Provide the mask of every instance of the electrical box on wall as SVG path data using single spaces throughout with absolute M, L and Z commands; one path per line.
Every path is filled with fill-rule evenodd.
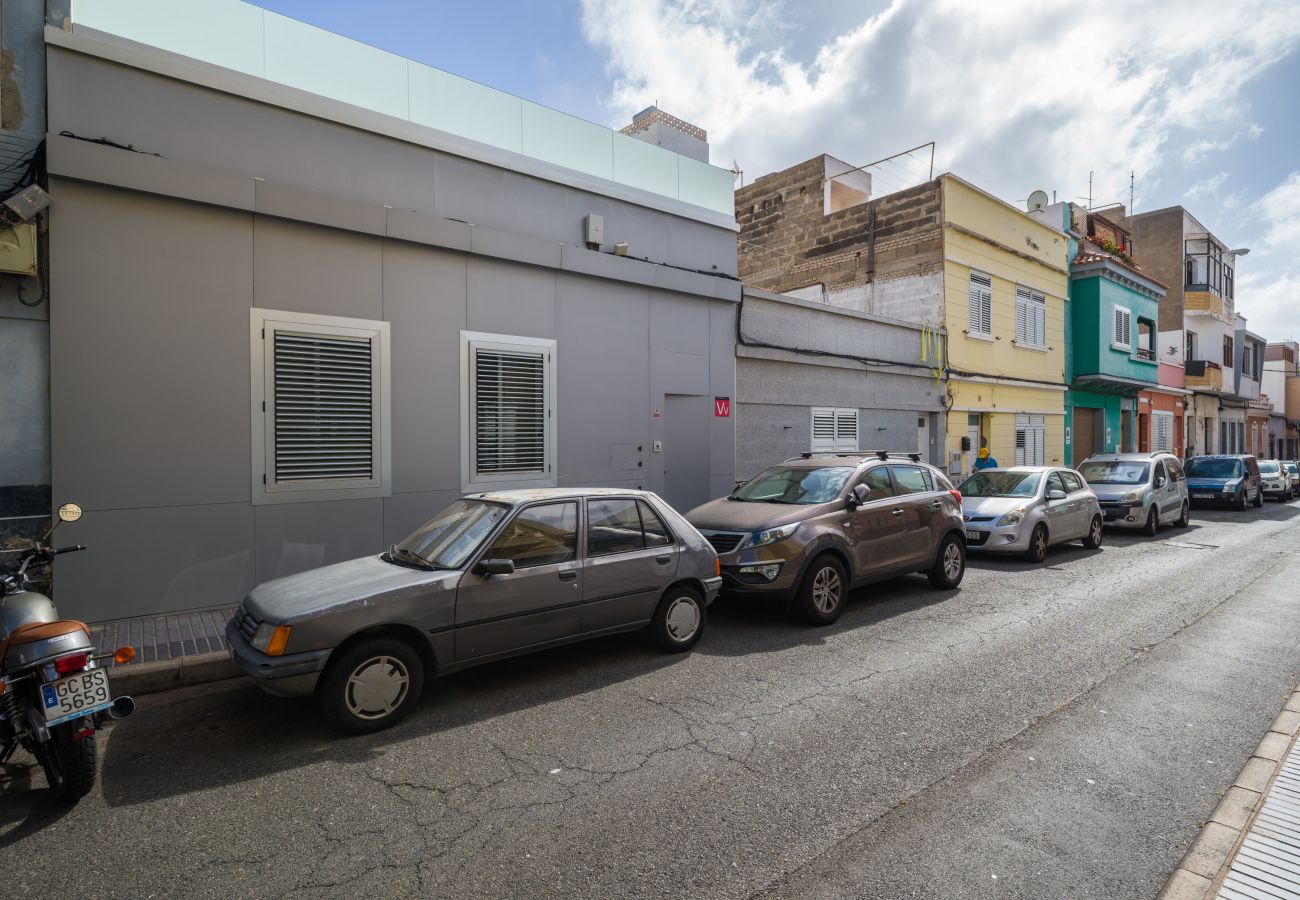
M 584 219 L 585 242 L 591 249 L 598 249 L 604 242 L 604 228 L 602 215 L 588 214 Z
M 37 275 L 36 252 L 37 232 L 35 223 L 21 223 L 12 226 L 0 227 L 0 272 L 5 273 L 32 276 Z

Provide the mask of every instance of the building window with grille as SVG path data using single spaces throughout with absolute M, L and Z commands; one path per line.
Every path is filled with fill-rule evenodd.
M 463 461 L 462 478 L 464 489 L 532 487 L 556 485 L 554 392 L 556 345 L 555 340 L 462 332 L 463 423 L 462 436 Z
M 1016 292 L 1016 346 L 1025 346 L 1042 349 L 1046 347 L 1045 332 L 1045 317 L 1046 307 L 1044 295 L 1019 287 Z
M 991 324 L 992 306 L 991 277 L 985 274 L 972 271 L 970 275 L 969 290 L 968 332 L 972 336 L 992 338 Z
M 1045 449 L 1045 419 L 1043 415 L 1018 414 L 1015 421 L 1015 465 L 1044 465 Z
M 850 408 L 811 408 L 811 433 L 812 437 L 810 450 L 814 452 L 852 452 L 858 450 L 858 410 Z
M 391 494 L 390 462 L 389 323 L 348 318 L 252 309 L 251 314 L 253 504 L 263 503 L 379 497 Z

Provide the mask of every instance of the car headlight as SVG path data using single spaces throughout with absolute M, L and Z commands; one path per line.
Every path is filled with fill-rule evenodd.
M 291 626 L 262 623 L 258 628 L 249 645 L 269 656 L 280 656 L 284 653 L 291 630 Z
M 770 563 L 740 567 L 739 572 L 742 574 L 758 575 L 768 581 L 773 581 L 779 574 L 783 564 L 782 562 Z
M 1010 511 L 1005 514 L 997 521 L 997 525 L 1004 526 L 1018 524 L 1023 521 L 1027 511 L 1025 507 L 1020 507 Z
M 1234 492 L 1241 489 L 1242 485 L 1241 480 L 1227 481 L 1224 486 L 1224 490 L 1228 492 Z
M 1129 492 L 1121 498 L 1121 503 L 1131 504 L 1140 502 L 1143 496 L 1143 492 L 1139 490 Z
M 764 530 L 753 533 L 749 546 L 756 547 L 779 542 L 793 535 L 798 528 L 800 523 L 793 523 L 787 525 Z

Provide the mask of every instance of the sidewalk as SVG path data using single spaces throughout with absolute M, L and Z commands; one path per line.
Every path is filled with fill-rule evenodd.
M 226 624 L 235 612 L 233 606 L 91 623 L 91 639 L 100 652 L 109 653 L 126 643 L 138 651 L 134 661 L 123 666 L 110 659 L 105 663 L 113 669 L 111 677 L 114 692 L 136 696 L 189 685 L 235 677 L 240 673 L 230 659 L 224 633 Z
M 1158 900 L 1205 900 L 1214 896 L 1223 900 L 1300 898 L 1300 748 L 1295 741 L 1300 730 L 1300 690 L 1293 693 L 1256 750 L 1224 797 L 1161 893 Z

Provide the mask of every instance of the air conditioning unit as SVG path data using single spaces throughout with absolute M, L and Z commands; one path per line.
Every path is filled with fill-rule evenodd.
M 23 223 L 0 227 L 0 273 L 16 274 L 34 277 L 37 273 L 37 229 L 35 223 Z

